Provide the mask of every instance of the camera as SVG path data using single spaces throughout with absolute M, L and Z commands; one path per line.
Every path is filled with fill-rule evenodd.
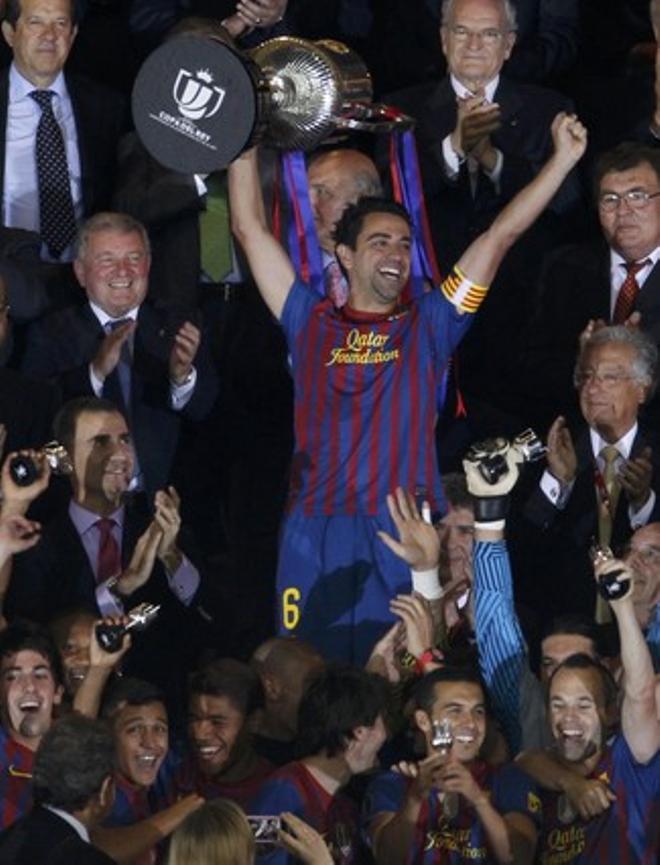
M 102 624 L 97 625 L 95 631 L 97 642 L 107 653 L 116 653 L 121 647 L 124 635 L 131 630 L 143 630 L 157 617 L 161 605 L 143 603 L 130 610 L 128 614 L 129 622 L 124 625 Z
M 631 583 L 630 579 L 618 580 L 618 577 L 625 571 L 620 568 L 605 574 L 601 574 L 598 578 L 598 591 L 603 598 L 608 601 L 614 600 L 615 601 L 627 595 Z M 604 546 L 594 543 L 590 548 L 589 553 L 591 561 L 594 566 L 603 562 L 615 559 L 613 552 L 608 546 Z
M 19 454 L 11 460 L 9 467 L 10 476 L 17 486 L 26 487 L 35 482 L 41 476 L 41 471 L 33 458 L 26 454 Z M 50 467 L 52 473 L 59 475 L 68 475 L 72 473 L 73 467 L 69 456 L 65 448 L 56 441 L 51 441 L 36 452 L 38 456 L 44 457 Z
M 282 824 L 281 817 L 273 815 L 247 815 L 247 819 L 253 834 L 255 843 L 260 844 L 276 844 L 278 840 L 278 833 Z

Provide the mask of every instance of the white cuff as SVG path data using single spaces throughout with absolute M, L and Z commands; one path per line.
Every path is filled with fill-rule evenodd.
M 439 580 L 439 570 L 438 567 L 423 571 L 417 571 L 411 568 L 411 574 L 413 591 L 418 593 L 428 600 L 436 600 L 441 598 L 444 593 Z

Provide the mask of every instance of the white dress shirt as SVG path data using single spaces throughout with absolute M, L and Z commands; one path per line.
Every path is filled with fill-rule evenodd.
M 565 508 L 573 488 L 573 483 L 563 485 L 546 469 L 541 479 L 540 485 L 545 496 L 561 511 Z M 629 504 L 628 515 L 631 529 L 635 531 L 648 523 L 654 507 L 656 499 L 655 492 L 651 489 L 647 502 L 636 513 Z M 619 453 L 615 461 L 615 470 L 618 474 L 626 460 L 629 459 L 633 443 L 638 431 L 638 425 L 636 422 L 631 429 L 620 439 L 614 445 Z M 592 453 L 600 472 L 605 472 L 604 461 L 600 455 L 603 448 L 610 444 L 600 437 L 596 431 L 590 428 L 590 440 Z
M 450 179 L 456 178 L 460 170 L 460 166 L 464 160 L 455 152 L 451 143 L 451 133 L 443 139 L 442 149 L 447 175 Z M 494 148 L 496 153 L 496 162 L 491 172 L 484 171 L 496 188 L 498 193 L 503 163 L 503 155 L 499 149 Z M 475 95 L 464 87 L 458 79 L 451 75 L 450 81 L 457 99 L 464 99 Z M 494 95 L 499 83 L 499 74 L 484 87 L 484 98 L 490 105 L 494 100 Z M 471 178 L 474 177 L 473 192 L 476 185 L 476 177 L 479 167 L 475 160 L 468 159 L 468 166 Z
M 626 260 L 611 248 L 610 253 L 610 317 L 612 317 L 615 309 L 617 299 L 622 285 L 627 275 Z M 660 245 L 645 257 L 649 263 L 639 270 L 635 276 L 641 292 L 646 280 L 655 266 L 660 256 Z
M 37 88 L 23 77 L 12 62 L 9 75 L 9 100 L 6 131 L 3 200 L 3 225 L 26 229 L 39 233 L 39 198 L 36 159 L 36 138 L 37 128 L 42 111 L 29 94 Z M 83 211 L 81 168 L 76 125 L 71 101 L 61 72 L 48 89 L 56 94 L 52 102 L 53 113 L 62 131 L 65 145 L 75 217 L 77 221 L 81 219 Z M 67 248 L 59 260 L 71 260 L 73 252 L 72 248 Z M 46 247 L 42 244 L 42 258 L 50 259 Z

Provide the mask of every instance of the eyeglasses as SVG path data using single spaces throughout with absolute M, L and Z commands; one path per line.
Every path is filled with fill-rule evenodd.
M 491 46 L 497 44 L 504 36 L 503 32 L 495 28 L 488 28 L 481 30 L 473 30 L 461 25 L 455 25 L 450 28 L 450 32 L 458 43 L 466 43 L 473 37 L 477 37 L 483 44 Z
M 625 373 L 605 371 L 601 373 L 590 370 L 584 371 L 577 371 L 574 376 L 574 384 L 577 389 L 581 389 L 586 386 L 596 383 L 605 390 L 612 390 L 619 386 L 624 381 L 634 380 L 635 376 Z
M 660 196 L 660 191 L 654 193 L 650 193 L 640 189 L 634 189 L 621 194 L 610 192 L 602 194 L 599 199 L 599 207 L 606 212 L 613 212 L 617 210 L 624 199 L 631 209 L 639 210 L 645 208 L 650 200 Z

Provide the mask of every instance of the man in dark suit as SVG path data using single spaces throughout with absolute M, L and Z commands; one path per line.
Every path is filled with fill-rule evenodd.
M 590 322 L 619 323 L 632 314 L 641 316 L 641 327 L 660 346 L 660 195 L 660 151 L 631 143 L 621 145 L 602 155 L 596 166 L 594 188 L 602 238 L 591 243 L 564 247 L 549 255 L 543 267 L 534 299 L 535 315 L 528 334 L 520 370 L 526 380 L 526 390 L 535 407 L 528 419 L 543 425 L 558 411 L 573 417 L 577 415 L 577 405 L 571 397 L 572 361 L 580 335 Z M 623 291 L 630 269 L 634 272 L 631 292 Z M 654 418 L 658 415 L 657 398 L 648 407 Z
M 446 273 L 465 247 L 490 226 L 499 212 L 537 173 L 551 151 L 551 123 L 558 111 L 572 111 L 570 102 L 558 92 L 508 80 L 502 70 L 515 44 L 517 26 L 513 6 L 504 0 L 450 0 L 443 4 L 440 38 L 449 73 L 440 83 L 423 84 L 385 98 L 415 118 L 420 165 L 432 236 L 441 272 Z M 488 418 L 491 408 L 484 407 L 484 426 L 480 423 L 474 398 L 514 415 L 519 411 L 500 382 L 516 369 L 518 343 L 529 314 L 529 284 L 535 276 L 541 256 L 566 226 L 581 197 L 576 172 L 571 172 L 551 201 L 542 218 L 508 254 L 478 320 L 458 352 L 459 383 L 468 397 L 468 418 L 475 422 L 468 441 L 503 431 L 500 417 L 492 430 Z M 483 357 L 490 359 L 485 369 Z
M 73 713 L 55 723 L 42 742 L 35 761 L 33 783 L 35 806 L 32 811 L 0 835 L 0 861 L 7 865 L 110 865 L 115 861 L 91 844 L 89 831 L 107 816 L 114 800 L 114 745 L 111 734 L 105 724 Z
M 86 293 L 88 304 L 66 308 L 35 323 L 29 335 L 23 370 L 31 375 L 54 380 L 60 385 L 64 399 L 88 394 L 113 399 L 129 421 L 139 464 L 134 483 L 152 493 L 167 484 L 178 438 L 182 414 L 192 420 L 201 420 L 210 410 L 216 397 L 217 381 L 201 341 L 200 329 L 176 311 L 159 309 L 144 302 L 147 293 L 150 259 L 148 240 L 143 226 L 125 214 L 101 213 L 89 219 L 80 232 L 74 270 Z
M 548 435 L 547 467 L 539 479 L 538 472 L 522 484 L 510 538 L 520 598 L 547 619 L 567 611 L 593 615 L 595 590 L 589 550 L 592 543 L 620 548 L 637 529 L 656 519 L 659 509 L 660 476 L 657 436 L 638 424 L 638 413 L 651 394 L 656 380 L 658 352 L 654 342 L 636 328 L 619 326 L 598 328 L 582 345 L 575 369 L 575 379 L 583 421 L 574 439 L 562 415 L 555 420 Z
M 120 96 L 92 82 L 63 75 L 63 69 L 77 32 L 74 4 L 69 0 L 9 0 L 1 30 L 13 53 L 12 67 L 0 79 L 0 186 L 3 198 L 3 224 L 38 231 L 44 240 L 44 257 L 56 261 L 68 261 L 71 257 L 76 222 L 109 205 L 114 179 L 116 145 L 124 122 L 124 103 Z M 41 107 L 36 95 L 51 93 L 50 113 L 55 117 L 54 134 L 64 141 L 65 160 L 62 170 L 69 184 L 60 192 L 68 198 L 67 208 L 73 207 L 73 219 L 60 243 L 54 245 L 44 233 L 43 191 L 39 182 L 38 130 L 47 110 Z M 60 220 L 65 221 L 65 208 L 60 207 Z M 53 153 L 52 138 L 47 147 Z
M 5 608 L 9 619 L 18 616 L 44 623 L 64 610 L 85 607 L 100 615 L 120 615 L 144 601 L 162 605 L 157 619 L 145 633 L 136 636 L 125 668 L 133 674 L 158 683 L 175 702 L 183 685 L 180 675 L 201 644 L 210 615 L 200 603 L 200 573 L 179 547 L 180 521 L 177 496 L 173 488 L 156 493 L 152 519 L 142 496 L 126 497 L 133 471 L 133 453 L 126 421 L 111 402 L 84 397 L 65 404 L 55 421 L 55 433 L 71 457 L 73 494 L 66 508 L 44 527 L 40 542 L 27 554 L 17 557 Z M 20 501 L 14 506 L 11 486 L 6 491 L 8 511 L 20 510 Z

